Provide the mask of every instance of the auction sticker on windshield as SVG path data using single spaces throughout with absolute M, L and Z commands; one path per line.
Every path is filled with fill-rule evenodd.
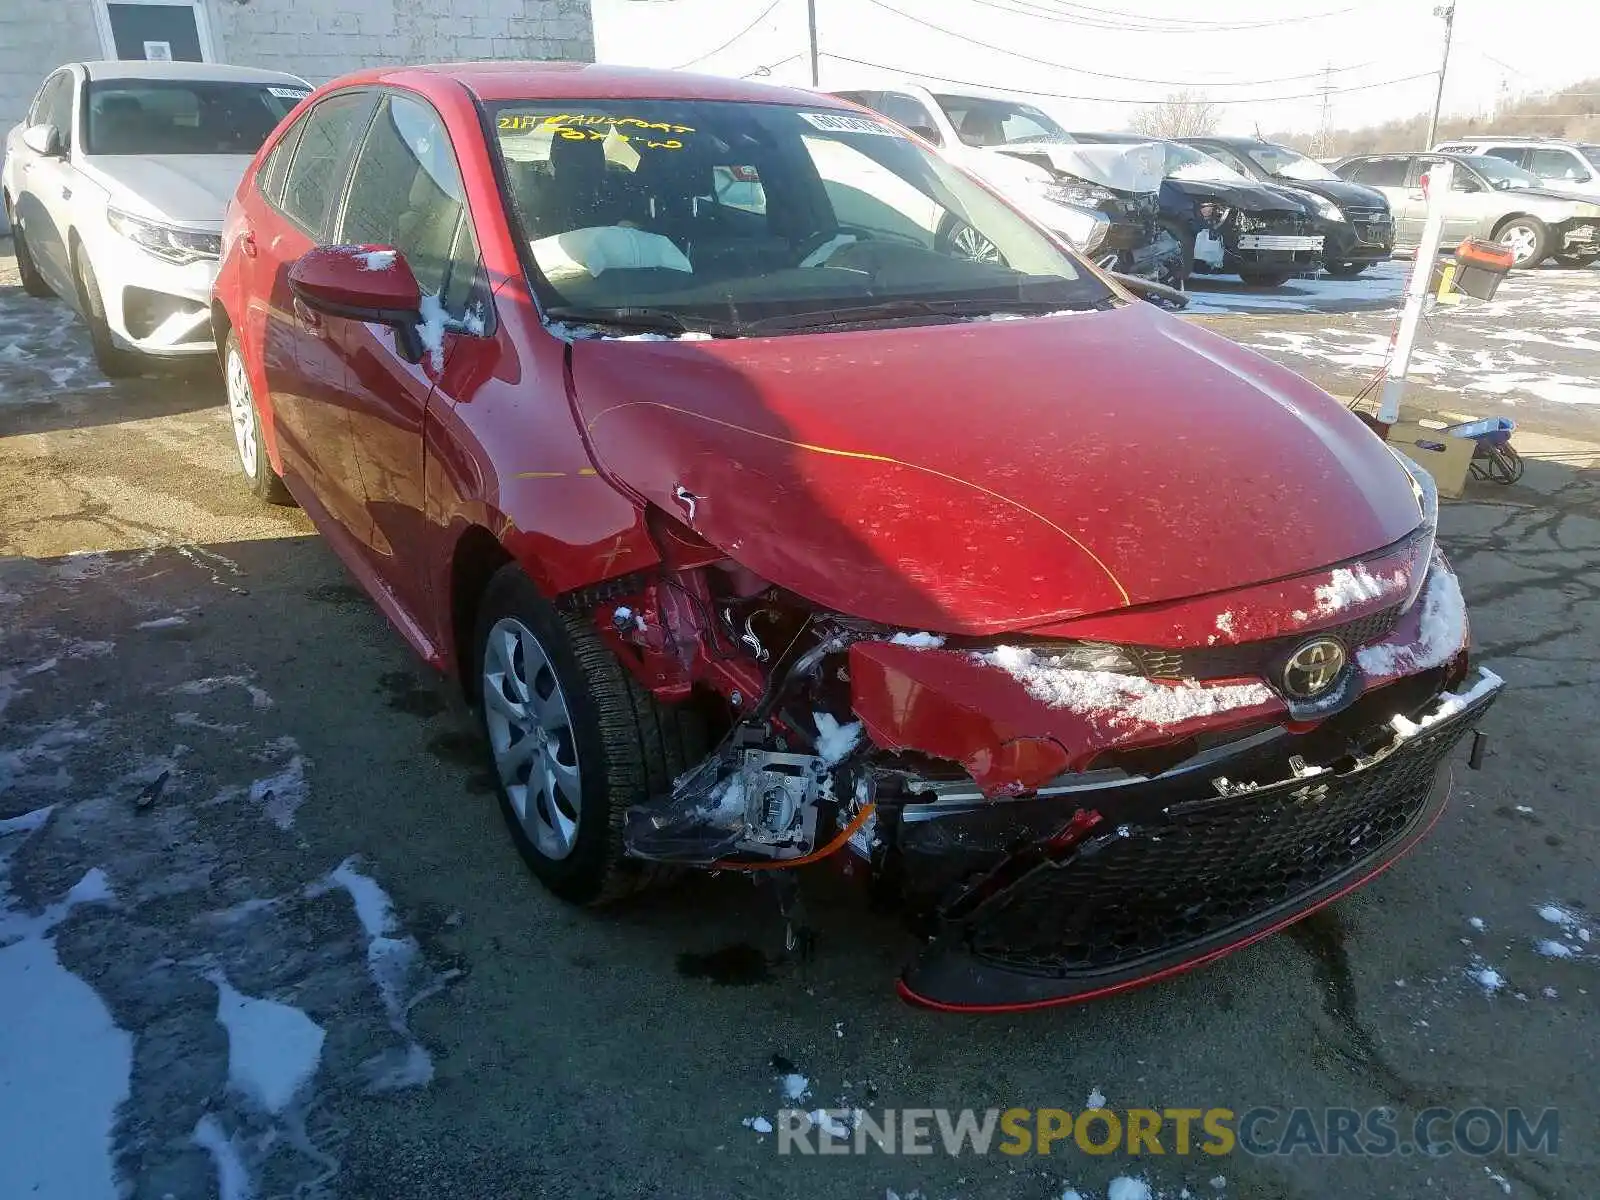
M 863 133 L 897 137 L 901 136 L 897 131 L 869 118 L 837 113 L 799 112 L 799 116 L 814 127 L 827 132 L 846 133 Z
M 268 93 L 277 98 L 300 100 L 311 94 L 308 90 L 288 87 L 268 86 Z

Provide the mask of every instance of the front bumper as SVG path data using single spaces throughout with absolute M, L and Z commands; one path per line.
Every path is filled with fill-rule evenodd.
M 970 803 L 948 796 L 920 809 L 908 805 L 897 831 L 908 889 L 928 888 L 934 900 L 934 936 L 900 981 L 901 996 L 913 1003 L 955 1011 L 1002 1011 L 1075 1002 L 1131 988 L 1203 964 L 1269 935 L 1350 891 L 1386 868 L 1424 837 L 1442 811 L 1449 788 L 1448 754 L 1492 705 L 1503 684 L 1488 673 L 1463 696 L 1436 696 L 1411 708 L 1411 720 L 1396 720 L 1390 740 L 1375 749 L 1356 743 L 1322 767 L 1304 762 L 1300 750 L 1327 752 L 1327 731 L 1298 737 L 1274 729 L 1238 744 L 1243 748 L 1147 778 L 1102 785 L 1086 778 L 1019 801 Z M 1256 786 L 1267 770 L 1284 778 Z
M 156 258 L 110 230 L 89 249 L 94 271 L 101 290 L 107 324 L 117 342 L 143 354 L 160 357 L 182 357 L 213 354 L 215 348 L 210 319 L 211 296 L 220 262 L 209 259 L 179 265 Z
M 1367 216 L 1353 212 L 1346 222 L 1319 221 L 1318 228 L 1324 238 L 1324 260 L 1331 263 L 1385 261 L 1391 258 L 1394 245 L 1394 223 L 1386 216 Z
M 1561 244 L 1560 253 L 1577 255 L 1600 254 L 1600 220 L 1592 218 L 1580 218 L 1558 227 L 1557 234 Z

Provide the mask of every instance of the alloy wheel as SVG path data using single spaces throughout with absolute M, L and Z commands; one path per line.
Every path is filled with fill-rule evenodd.
M 490 629 L 484 649 L 482 684 L 485 720 L 498 775 L 522 828 L 541 854 L 553 860 L 565 859 L 575 847 L 581 808 L 581 780 L 571 716 L 548 654 L 530 629 L 514 617 L 503 617 Z
M 237 346 L 230 346 L 227 354 L 226 373 L 226 390 L 230 416 L 237 450 L 243 470 L 248 478 L 255 480 L 258 466 L 255 413 L 247 369 Z
M 1538 235 L 1534 229 L 1521 223 L 1514 223 L 1501 232 L 1500 243 L 1512 252 L 1515 265 L 1520 265 L 1528 261 L 1534 254 L 1538 243 Z
M 950 233 L 950 245 L 956 255 L 974 262 L 998 265 L 1004 265 L 1004 260 L 997 247 L 994 243 L 970 225 L 961 224 Z

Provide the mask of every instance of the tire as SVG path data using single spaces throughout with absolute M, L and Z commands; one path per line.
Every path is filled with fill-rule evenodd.
M 669 791 L 673 780 L 707 753 L 706 736 L 695 710 L 661 705 L 626 670 L 583 615 L 557 612 L 515 563 L 503 568 L 491 579 L 478 612 L 473 667 L 480 725 L 490 751 L 502 811 L 513 840 L 532 873 L 554 895 L 578 905 L 598 905 L 622 899 L 672 872 L 625 856 L 622 825 L 628 808 Z M 511 713 L 519 707 L 526 716 L 533 710 L 546 735 L 520 731 Z M 517 702 L 526 682 L 539 702 Z M 536 738 L 531 753 L 516 755 L 516 747 Z M 522 781 L 539 778 L 538 790 Z
M 1291 272 L 1265 271 L 1242 271 L 1238 272 L 1242 281 L 1251 286 L 1269 287 L 1274 288 L 1283 285 L 1291 276 Z
M 1591 267 L 1596 261 L 1600 261 L 1600 254 L 1557 254 L 1553 255 L 1553 261 L 1560 266 L 1567 268 L 1585 269 Z
M 14 252 L 21 284 L 25 294 L 31 297 L 43 299 L 55 297 L 54 291 L 39 272 L 27 243 L 22 225 L 8 203 L 7 211 L 12 233 Z
M 950 213 L 942 221 L 935 236 L 935 248 L 938 253 L 971 261 L 1004 266 L 1008 265 L 996 246 L 980 232 Z
M 142 368 L 142 356 L 116 346 L 104 313 L 103 299 L 91 264 L 81 245 L 75 243 L 73 257 L 80 311 L 89 329 L 92 350 L 97 365 L 108 378 L 124 378 L 138 375 Z
M 1371 264 L 1364 262 L 1331 262 L 1325 264 L 1325 269 L 1330 276 L 1342 279 L 1350 279 L 1359 276 Z
M 274 470 L 266 451 L 257 408 L 242 347 L 236 334 L 230 329 L 225 342 L 223 361 L 224 387 L 236 452 L 242 472 L 253 495 L 264 502 L 292 507 L 295 502 L 281 479 Z
M 1494 240 L 1512 250 L 1514 256 L 1513 269 L 1533 269 L 1543 262 L 1550 252 L 1550 235 L 1547 226 L 1537 218 L 1529 216 L 1513 216 L 1495 230 Z

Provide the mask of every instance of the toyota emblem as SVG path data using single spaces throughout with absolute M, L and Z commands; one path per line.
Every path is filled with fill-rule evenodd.
M 1290 656 L 1283 673 L 1283 685 L 1287 694 L 1296 699 L 1311 699 L 1319 696 L 1331 689 L 1340 677 L 1346 662 L 1346 651 L 1339 641 L 1329 638 L 1319 638 L 1303 644 Z

